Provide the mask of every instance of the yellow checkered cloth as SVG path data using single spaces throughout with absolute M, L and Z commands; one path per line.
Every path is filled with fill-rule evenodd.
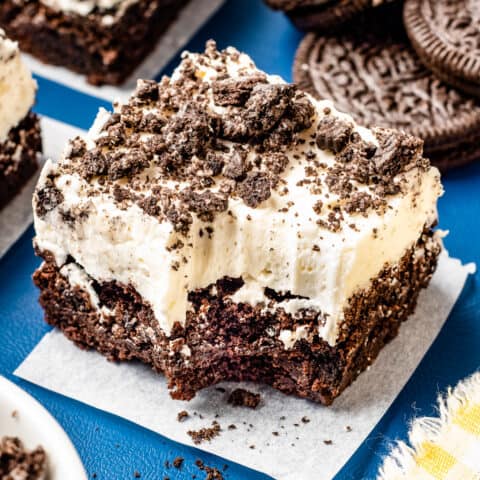
M 414 421 L 409 432 L 409 446 L 402 442 L 396 445 L 389 456 L 385 460 L 377 480 L 480 480 L 480 371 L 458 385 L 453 389 L 449 389 L 446 396 L 439 398 L 439 418 L 419 418 Z

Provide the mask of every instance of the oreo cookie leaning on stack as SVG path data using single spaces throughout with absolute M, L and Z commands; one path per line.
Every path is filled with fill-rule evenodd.
M 480 98 L 480 1 L 457 0 L 453 2 L 446 0 L 427 1 L 423 0 L 406 0 L 404 10 L 404 21 L 410 39 L 414 48 L 424 64 L 440 78 L 464 91 Z
M 328 98 L 333 100 L 339 110 L 349 112 L 362 124 L 396 128 L 420 137 L 424 140 L 425 155 L 443 171 L 465 164 L 480 157 L 480 101 L 444 82 L 437 74 L 438 67 L 431 70 L 426 67 L 411 45 L 402 22 L 402 3 L 393 3 L 376 8 L 364 13 L 335 33 L 309 33 L 300 45 L 295 58 L 293 77 L 301 88 L 318 98 Z M 407 1 L 405 7 L 405 18 L 409 18 L 411 4 L 420 3 L 416 0 Z M 454 84 L 459 84 L 458 76 L 454 76 Z M 445 74 L 442 78 L 453 78 Z
M 284 11 L 295 25 L 300 29 L 305 31 L 322 30 L 332 31 L 354 18 L 359 14 L 379 5 L 392 0 L 264 0 L 273 9 Z

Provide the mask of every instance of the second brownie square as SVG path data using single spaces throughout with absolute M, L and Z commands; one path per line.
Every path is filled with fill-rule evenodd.
M 62 9 L 56 0 L 6 0 L 0 3 L 0 26 L 4 28 L 9 36 L 19 41 L 22 50 L 27 51 L 46 63 L 64 66 L 78 73 L 86 75 L 88 82 L 95 85 L 110 84 L 121 84 L 134 70 L 154 47 L 158 38 L 172 22 L 187 0 L 93 0 L 89 2 L 72 1 L 68 9 Z

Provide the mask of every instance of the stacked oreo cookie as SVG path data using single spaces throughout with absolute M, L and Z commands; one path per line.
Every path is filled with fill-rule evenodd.
M 363 124 L 397 128 L 423 138 L 426 155 L 442 170 L 462 165 L 480 158 L 480 53 L 479 2 L 438 0 L 375 1 L 335 0 L 265 0 L 273 7 L 283 9 L 299 28 L 310 30 L 299 47 L 294 64 L 294 81 L 304 89 L 318 98 L 331 98 L 340 110 L 347 111 Z
M 334 30 L 353 19 L 358 15 L 382 4 L 392 1 L 393 0 L 265 0 L 266 4 L 274 9 L 284 11 L 295 25 L 302 30 L 308 31 L 315 30 Z

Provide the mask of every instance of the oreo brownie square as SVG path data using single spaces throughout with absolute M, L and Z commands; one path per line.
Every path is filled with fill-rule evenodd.
M 67 67 L 74 71 L 87 76 L 87 80 L 93 85 L 110 84 L 121 84 L 154 47 L 158 38 L 172 22 L 187 0 L 5 0 L 0 3 L 0 24 L 11 37 L 19 41 L 22 49 L 34 55 L 44 62 Z
M 159 82 L 141 81 L 128 103 L 115 105 L 113 114 L 102 110 L 87 137 L 73 139 L 59 164 L 46 163 L 34 197 L 37 253 L 45 260 L 34 275 L 47 322 L 61 329 L 78 347 L 95 349 L 113 360 L 140 360 L 167 376 L 173 398 L 191 399 L 198 390 L 224 380 L 263 382 L 286 393 L 329 404 L 366 368 L 414 310 L 420 290 L 428 285 L 442 245 L 432 228 L 437 222 L 436 203 L 442 192 L 438 171 L 422 156 L 422 142 L 416 137 L 394 130 L 361 128 L 347 115 L 337 112 L 330 101 L 319 101 L 290 84 L 257 69 L 249 57 L 232 48 L 219 52 L 211 41 L 203 54 L 186 53 L 171 78 L 165 77 Z
M 39 120 L 31 111 L 35 98 L 36 84 L 31 75 L 21 60 L 17 44 L 6 38 L 4 32 L 0 29 L 0 209 L 6 205 L 29 179 L 37 169 L 37 157 L 41 154 L 42 148 Z

